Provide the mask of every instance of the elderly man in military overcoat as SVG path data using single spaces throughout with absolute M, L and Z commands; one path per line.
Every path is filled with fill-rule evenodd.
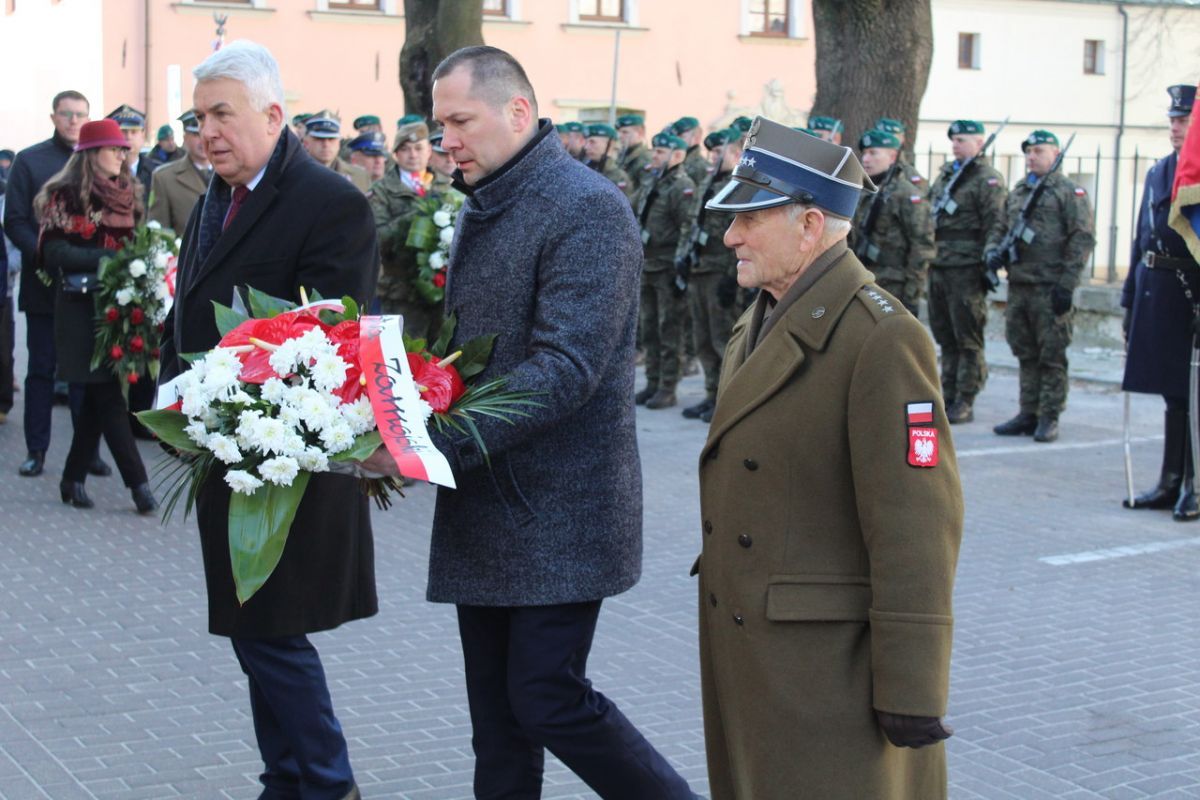
M 952 624 L 951 597 L 963 515 L 959 481 L 931 340 L 920 324 L 894 297 L 881 290 L 843 242 L 861 190 L 875 188 L 850 150 L 759 118 L 749 132 L 745 152 L 731 182 L 708 206 L 737 214 L 724 239 L 736 253 L 739 284 L 763 289 L 736 327 L 727 349 L 710 434 L 701 454 L 700 656 L 707 754 L 713 800 L 935 800 L 948 796 L 944 746 Z

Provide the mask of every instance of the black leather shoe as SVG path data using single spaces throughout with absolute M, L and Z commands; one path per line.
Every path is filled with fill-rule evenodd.
M 1048 416 L 1039 417 L 1033 438 L 1035 442 L 1044 443 L 1048 443 L 1057 440 L 1059 432 L 1057 418 Z
M 947 409 L 947 419 L 949 423 L 954 424 L 968 423 L 974 421 L 973 408 L 973 400 L 963 397 L 953 402 Z
M 1187 482 L 1183 487 L 1173 511 L 1173 520 L 1178 521 L 1192 521 L 1200 517 L 1200 508 L 1194 488 L 1193 482 Z
M 112 473 L 112 468 L 97 454 L 87 468 L 88 474 L 97 477 L 109 477 Z
M 18 473 L 21 476 L 30 477 L 42 475 L 44 468 L 45 453 L 41 451 L 30 451 L 27 455 L 27 459 L 19 466 Z
M 149 483 L 143 483 L 136 486 L 131 489 L 131 494 L 137 510 L 139 514 L 148 514 L 152 513 L 158 509 L 159 505 L 150 488 Z
M 658 390 L 657 386 L 649 385 L 641 391 L 635 394 L 635 403 L 638 405 L 645 405 L 648 400 L 656 394 Z
M 677 401 L 675 392 L 673 390 L 659 389 L 653 396 L 646 401 L 645 406 L 647 409 L 656 410 L 667 408 L 676 405 Z
M 1021 412 L 1011 419 L 994 427 L 993 432 L 998 435 L 1004 436 L 1031 435 L 1035 433 L 1038 423 L 1037 415 Z
M 701 418 L 705 411 L 709 411 L 715 406 L 715 402 L 712 398 L 707 398 L 699 404 L 683 409 L 682 416 L 689 419 L 697 419 Z
M 1177 474 L 1172 475 L 1164 473 L 1160 482 L 1154 489 L 1134 497 L 1132 505 L 1127 497 L 1122 503 L 1123 507 L 1133 509 L 1166 509 L 1174 507 L 1180 495 L 1181 475 Z
M 76 508 L 85 509 L 90 509 L 94 507 L 94 503 L 90 499 L 86 493 L 84 484 L 80 482 L 64 481 L 60 482 L 60 491 L 62 502 L 71 505 Z
M 1168 409 L 1164 416 L 1164 444 L 1160 479 L 1156 487 L 1149 491 L 1134 497 L 1132 503 L 1127 498 L 1121 502 L 1124 507 L 1135 509 L 1172 509 L 1180 497 L 1180 491 L 1190 459 L 1189 450 L 1189 437 L 1186 412 Z

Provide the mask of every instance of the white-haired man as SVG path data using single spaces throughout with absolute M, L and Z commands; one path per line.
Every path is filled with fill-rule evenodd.
M 236 287 L 251 286 L 274 296 L 296 298 L 301 287 L 334 297 L 349 295 L 364 303 L 371 297 L 379 258 L 375 230 L 365 198 L 352 184 L 309 158 L 285 123 L 283 92 L 276 61 L 264 47 L 248 42 L 234 42 L 195 67 L 194 110 L 215 176 L 191 215 L 183 238 L 176 298 L 164 335 L 161 380 L 166 381 L 188 367 L 178 354 L 208 351 L 220 338 L 214 319 L 212 301 L 229 304 Z M 239 605 L 233 583 L 228 536 L 230 489 L 217 471 L 199 490 L 196 505 L 208 595 L 210 633 L 227 636 L 248 679 L 255 732 L 264 763 L 262 799 L 351 800 L 358 797 L 344 736 L 333 711 L 320 658 L 305 635 L 376 613 L 372 536 L 367 502 L 352 477 L 328 474 L 313 475 L 274 573 L 246 603 Z

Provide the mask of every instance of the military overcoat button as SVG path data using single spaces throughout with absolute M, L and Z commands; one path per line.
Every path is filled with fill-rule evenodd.
M 740 626 L 744 625 L 744 618 L 740 615 L 733 615 L 733 619 L 736 624 Z
M 705 520 L 703 524 L 703 529 L 706 534 L 712 534 L 713 526 L 710 520 Z
M 742 547 L 747 548 L 751 547 L 752 543 L 752 538 L 747 534 L 741 534 L 738 538 L 738 542 Z
M 714 594 L 710 593 L 709 597 L 709 601 L 712 607 L 716 607 L 718 604 L 717 599 Z
M 758 469 L 758 462 L 752 458 L 748 458 L 743 461 L 746 470 L 754 471 Z
M 826 310 L 824 306 L 818 306 L 812 310 L 811 314 L 812 318 L 817 319 L 822 318 Z

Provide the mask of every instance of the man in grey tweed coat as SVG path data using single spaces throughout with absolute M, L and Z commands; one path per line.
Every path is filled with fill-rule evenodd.
M 624 800 L 670 800 L 695 797 L 685 782 L 609 700 L 590 687 L 585 668 L 602 599 L 632 588 L 640 576 L 642 502 L 633 399 L 635 335 L 642 248 L 629 203 L 611 182 L 567 155 L 548 120 L 538 120 L 535 95 L 521 66 L 506 52 L 481 45 L 456 51 L 439 65 L 433 76 L 434 117 L 444 126 L 442 145 L 458 164 L 454 186 L 468 196 L 457 223 L 446 288 L 446 309 L 458 315 L 457 341 L 498 333 L 492 360 L 480 379 L 505 376 L 508 389 L 538 393 L 539 408 L 512 423 L 486 418 L 477 421 L 491 464 L 468 437 L 434 437 L 455 473 L 458 490 L 439 489 L 430 556 L 429 601 L 457 604 L 476 759 L 476 798 L 540 798 L 545 747 L 605 798 Z M 365 464 L 378 472 L 396 469 L 382 449 Z

